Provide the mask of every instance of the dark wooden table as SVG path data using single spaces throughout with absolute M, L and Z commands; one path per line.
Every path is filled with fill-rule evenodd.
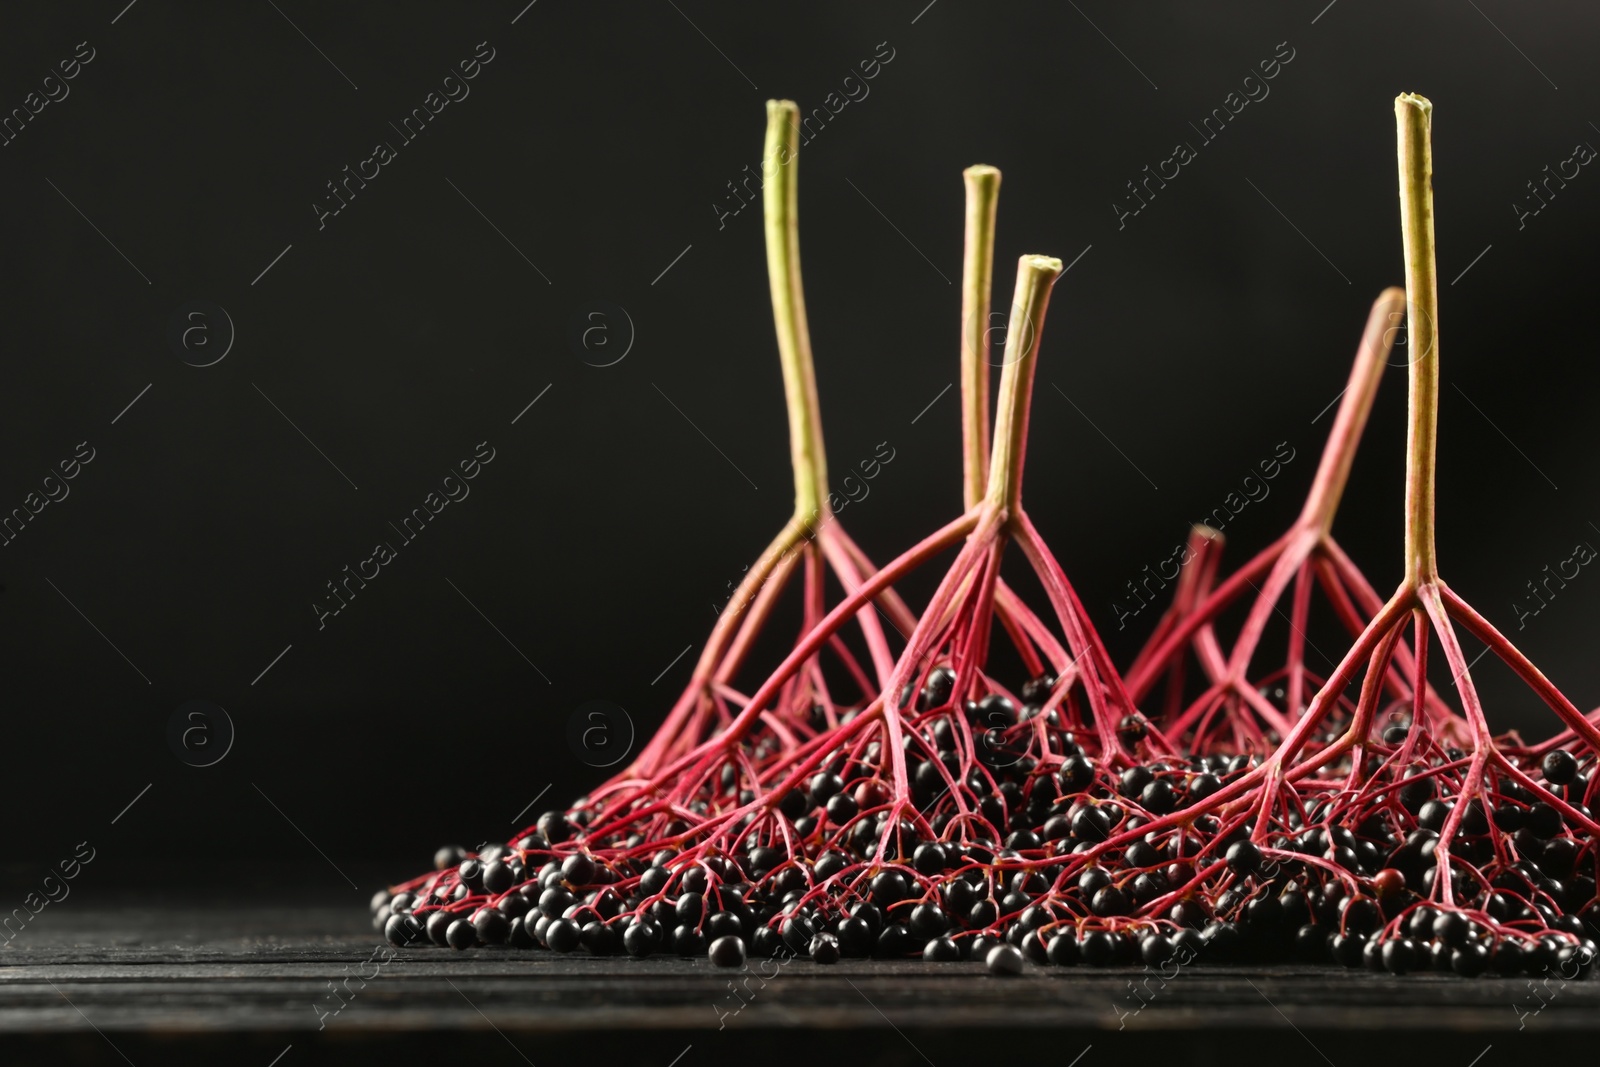
M 492 949 L 463 953 L 431 948 L 387 954 L 360 906 L 289 908 L 262 905 L 204 909 L 148 903 L 114 906 L 87 902 L 39 921 L 0 949 L 0 1065 L 225 1062 L 230 1067 L 297 1067 L 309 1063 L 437 1062 L 482 1065 L 598 1063 L 698 1067 L 708 1064 L 873 1063 L 951 1067 L 1038 1058 L 1054 1067 L 1159 1062 L 1232 1064 L 1283 1056 L 1285 1062 L 1355 1067 L 1381 1062 L 1507 1067 L 1573 1049 L 1592 1064 L 1600 1047 L 1600 981 L 1531 983 L 1526 979 L 1463 980 L 1428 974 L 1398 978 L 1317 968 L 1190 966 L 1167 980 L 1137 969 L 1031 968 L 1021 978 L 992 978 L 979 965 L 846 962 L 827 968 L 805 961 L 752 963 L 747 977 L 678 959 L 633 960 Z

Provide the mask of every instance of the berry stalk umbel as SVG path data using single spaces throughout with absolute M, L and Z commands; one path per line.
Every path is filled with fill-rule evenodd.
M 683 754 L 733 721 L 729 701 L 733 679 L 796 570 L 803 576 L 804 630 L 821 619 L 826 578 L 830 572 L 848 592 L 877 570 L 834 517 L 829 502 L 827 472 L 814 360 L 805 306 L 798 235 L 798 108 L 792 101 L 768 101 L 763 158 L 764 227 L 773 319 L 785 390 L 795 495 L 793 515 L 742 579 L 697 660 L 692 679 L 668 717 L 629 770 L 628 781 L 657 774 L 670 756 Z M 803 734 L 834 722 L 848 701 L 836 701 L 825 694 L 795 692 L 780 714 Z M 870 606 L 858 615 L 878 684 L 889 667 L 890 652 L 878 615 Z M 907 631 L 914 624 L 909 611 L 893 589 L 884 589 L 877 604 L 892 625 Z M 870 689 L 865 671 L 840 640 L 831 644 L 857 682 Z
M 1172 602 L 1127 674 L 1130 694 L 1141 700 L 1165 678 L 1164 713 L 1157 718 L 1164 730 L 1194 751 L 1263 751 L 1285 738 L 1324 679 L 1307 664 L 1308 632 L 1312 623 L 1313 593 L 1320 592 L 1335 620 L 1354 637 L 1383 605 L 1380 596 L 1335 540 L 1331 529 L 1404 311 L 1405 292 L 1391 287 L 1374 301 L 1313 482 L 1300 514 L 1290 529 L 1216 588 L 1211 587 L 1223 544 L 1219 533 L 1202 527 L 1191 532 L 1185 569 Z M 1287 622 L 1284 657 L 1279 666 L 1258 666 L 1269 625 Z M 1219 616 L 1246 601 L 1249 608 L 1230 649 L 1224 649 L 1214 627 Z M 1404 675 L 1411 654 L 1402 648 L 1384 686 L 1395 700 L 1411 699 Z M 1453 713 L 1430 691 L 1425 707 L 1442 727 L 1455 728 Z M 1191 663 L 1199 665 L 1206 686 L 1197 697 L 1182 699 Z
M 1023 509 L 1022 485 L 1029 406 L 1046 305 L 1061 264 L 1041 256 L 1021 260 L 987 473 L 965 512 L 863 580 L 803 631 L 781 664 L 747 696 L 720 685 L 727 723 L 666 753 L 652 771 L 540 820 L 540 829 L 374 900 L 391 940 L 426 936 L 459 947 L 504 941 L 562 952 L 701 955 L 734 966 L 747 955 L 805 953 L 818 963 L 864 955 L 986 959 L 995 973 L 1015 973 L 1025 958 L 1051 963 L 1302 958 L 1405 968 L 1581 973 L 1593 957 L 1581 917 L 1600 922 L 1595 902 L 1594 729 L 1511 645 L 1454 596 L 1414 550 L 1431 527 L 1432 449 L 1411 448 L 1406 578 L 1392 600 L 1372 606 L 1372 620 L 1268 755 L 1180 752 L 1136 710 L 1067 580 Z M 793 714 L 821 654 L 896 581 L 954 549 L 956 554 L 884 677 L 863 677 L 864 703 L 807 734 Z M 1534 766 L 1526 749 L 1495 745 L 1455 641 L 1452 618 L 1487 642 L 1568 723 L 1573 743 Z M 1226 669 L 1205 605 L 1236 578 L 1215 587 L 1216 544 L 1198 545 L 1195 578 L 1179 589 L 1182 608 L 1167 640 L 1209 645 L 1204 670 Z M 1032 611 L 1009 612 L 999 564 L 1014 539 L 1044 587 L 1061 639 Z M 997 617 L 1026 662 L 1050 667 L 1012 690 L 992 675 L 988 646 Z M 1438 635 L 1466 712 L 1435 715 L 1426 681 L 1430 634 Z M 1322 528 L 1349 468 L 1337 422 L 1335 456 L 1306 510 Z M 1437 323 L 1435 295 L 1408 269 L 1413 313 Z M 1414 358 L 1432 354 L 1432 388 L 1411 389 L 1412 409 L 1437 401 L 1437 335 Z M 1418 196 L 1416 156 L 1408 173 L 1402 96 L 1402 188 Z M 1408 712 L 1380 730 L 1376 712 L 1385 698 Z M 1433 247 L 1406 228 L 1408 264 Z

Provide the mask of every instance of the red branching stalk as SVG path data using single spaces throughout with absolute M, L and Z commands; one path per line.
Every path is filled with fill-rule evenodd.
M 1391 287 L 1375 301 L 1314 480 L 1301 513 L 1289 530 L 1213 591 L 1211 587 L 1221 550 L 1220 535 L 1200 527 L 1192 531 L 1174 601 L 1128 672 L 1128 687 L 1134 699 L 1141 699 L 1165 677 L 1167 684 L 1161 723 L 1175 741 L 1186 742 L 1192 751 L 1265 751 L 1287 736 L 1312 696 L 1326 681 L 1305 663 L 1313 593 L 1319 590 L 1337 619 L 1354 637 L 1383 604 L 1370 583 L 1333 538 L 1332 526 L 1404 307 L 1405 292 Z M 1264 670 L 1256 664 L 1266 629 L 1277 618 L 1289 624 L 1283 665 Z M 1217 617 L 1252 593 L 1249 609 L 1230 652 L 1225 653 L 1214 629 Z M 1401 648 L 1384 680 L 1387 691 L 1399 702 L 1412 699 L 1405 680 L 1412 666 L 1410 652 Z M 1437 729 L 1451 736 L 1461 734 L 1455 715 L 1429 690 L 1425 710 Z M 1191 702 L 1181 700 L 1190 657 L 1197 659 L 1208 687 Z M 1283 693 L 1281 708 L 1269 699 L 1266 692 L 1279 686 Z
M 983 464 L 988 393 L 985 324 L 997 171 L 970 170 L 963 343 L 964 513 L 876 571 L 831 523 L 802 539 L 793 524 L 825 508 L 822 451 L 793 243 L 792 150 L 786 186 L 768 174 L 769 256 L 797 474 L 797 516 L 748 579 L 749 610 L 723 619 L 668 727 L 630 770 L 488 858 L 496 881 L 466 864 L 409 882 L 385 904 L 390 940 L 414 939 L 419 918 L 472 916 L 484 940 L 526 938 L 612 952 L 620 929 L 655 951 L 669 923 L 676 952 L 702 953 L 709 909 L 760 953 L 804 948 L 818 926 L 858 940 L 853 952 L 901 955 L 919 923 L 931 958 L 1007 951 L 1001 933 L 1036 959 L 1095 954 L 1108 963 L 1115 936 L 1136 935 L 1146 959 L 1220 943 L 1254 922 L 1258 937 L 1293 900 L 1308 922 L 1294 935 L 1348 963 L 1377 947 L 1401 971 L 1415 956 L 1399 931 L 1464 924 L 1434 940 L 1463 974 L 1493 947 L 1499 968 L 1590 950 L 1575 913 L 1597 918 L 1594 801 L 1600 730 L 1439 577 L 1433 540 L 1438 364 L 1427 100 L 1397 99 L 1410 349 L 1405 578 L 1390 600 L 1381 602 L 1328 533 L 1384 358 L 1398 291 L 1380 297 L 1306 508 L 1287 534 L 1233 577 L 1216 584 L 1220 541 L 1199 530 L 1173 605 L 1126 685 L 1021 500 L 1028 422 L 1042 328 L 1060 260 L 1021 257 L 991 443 Z M 1496 744 L 1455 633 L 1457 623 L 1484 642 L 1557 713 L 1580 760 L 1534 770 L 1529 749 Z M 780 664 L 746 696 L 731 681 L 781 587 L 799 569 L 806 583 L 804 629 Z M 892 585 L 952 549 L 956 555 L 895 656 L 877 626 L 878 608 L 893 616 Z M 1321 588 L 1354 640 L 1325 680 L 1304 667 L 1304 636 L 1313 586 Z M 873 668 L 850 671 L 864 701 L 846 710 L 831 702 L 818 662 L 850 624 L 862 626 Z M 1262 677 L 1252 666 L 1269 618 L 1288 594 L 1292 636 L 1284 669 Z M 1001 581 L 1001 563 L 1015 540 L 1049 600 L 1048 624 Z M 990 674 L 995 620 L 1034 675 L 1014 694 Z M 1249 586 L 1258 592 L 1231 652 L 1224 652 L 1215 621 Z M 1460 695 L 1459 714 L 1426 684 L 1435 639 Z M 1133 706 L 1164 677 L 1163 735 Z M 1208 693 L 1186 705 L 1183 678 L 1193 655 Z M 1281 679 L 1290 695 L 1287 712 L 1260 698 L 1259 685 Z M 786 104 L 770 112 L 769 148 L 783 145 Z M 820 582 L 831 567 L 846 595 L 829 607 Z M 1260 756 L 1177 751 L 1182 739 Z M 1399 703 L 1406 722 L 1384 725 L 1379 712 Z M 887 925 L 875 944 L 864 913 Z M 822 701 L 826 723 L 807 718 Z
M 676 757 L 730 725 L 744 700 L 732 686 L 751 646 L 796 570 L 802 572 L 804 613 L 801 633 L 811 630 L 823 615 L 825 583 L 829 570 L 847 592 L 855 591 L 876 569 L 834 516 L 830 503 L 817 387 L 801 277 L 798 230 L 798 108 L 791 101 L 769 101 L 764 161 L 764 210 L 769 283 L 789 417 L 792 468 L 795 476 L 795 509 L 792 517 L 749 569 L 712 631 L 689 682 L 664 723 L 619 781 L 648 780 Z M 813 659 L 775 713 L 788 730 L 810 735 L 820 726 L 833 726 L 851 702 L 834 700 L 823 680 L 820 663 Z M 882 684 L 893 661 L 877 612 L 869 604 L 856 614 L 871 659 L 872 681 L 845 644 L 837 638 L 828 643 L 864 693 Z M 909 610 L 894 590 L 885 588 L 876 600 L 890 624 L 905 633 L 915 624 Z M 813 720 L 813 707 L 822 709 L 820 723 Z

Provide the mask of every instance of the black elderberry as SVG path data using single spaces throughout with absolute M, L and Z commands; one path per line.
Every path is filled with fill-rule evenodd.
M 1490 961 L 1489 951 L 1481 944 L 1474 942 L 1469 942 L 1453 948 L 1450 955 L 1450 969 L 1459 975 L 1466 977 L 1475 977 L 1481 975 L 1488 969 Z
M 1091 900 L 1090 909 L 1096 916 L 1109 917 L 1123 915 L 1129 910 L 1129 901 L 1121 889 L 1114 885 L 1108 885 L 1096 891 Z
M 809 957 L 814 963 L 826 965 L 837 963 L 841 956 L 841 947 L 836 936 L 829 933 L 819 933 L 812 940 L 808 948 Z
M 723 937 L 711 942 L 708 951 L 708 957 L 713 965 L 722 968 L 735 968 L 743 966 L 746 961 L 746 949 L 743 941 L 736 937 Z
M 999 912 L 1003 914 L 1015 913 L 1029 906 L 1032 902 L 1032 897 L 1025 893 L 1013 889 L 1004 894 L 999 902 Z
M 1434 936 L 1434 924 L 1438 914 L 1430 907 L 1424 905 L 1416 908 L 1409 913 L 1405 923 L 1405 930 L 1408 936 L 1416 940 L 1431 940 Z
M 573 853 L 562 860 L 561 871 L 563 880 L 574 886 L 580 887 L 589 885 L 594 880 L 595 872 L 595 865 L 593 861 L 588 855 L 581 853 Z
M 628 925 L 623 934 L 623 944 L 627 953 L 637 958 L 649 956 L 660 948 L 663 934 L 659 926 L 649 920 L 638 920 Z
M 946 854 L 944 848 L 936 842 L 927 842 L 918 846 L 913 854 L 913 867 L 921 874 L 930 876 L 938 873 L 946 867 Z
M 1072 835 L 1080 841 L 1099 842 L 1107 839 L 1111 824 L 1110 818 L 1102 807 L 1090 804 L 1082 806 L 1072 818 Z
M 1412 781 L 1401 787 L 1399 791 L 1399 798 L 1402 805 L 1406 810 L 1414 814 L 1418 812 L 1423 804 L 1435 797 L 1437 788 L 1433 778 L 1424 778 Z
M 385 937 L 393 946 L 404 947 L 412 944 L 426 937 L 422 922 L 413 915 L 408 913 L 390 915 L 384 926 Z
M 839 923 L 837 935 L 841 952 L 852 957 L 865 957 L 870 955 L 875 938 L 874 932 L 865 920 L 859 917 L 849 917 Z
M 751 952 L 760 957 L 771 958 L 787 951 L 778 930 L 768 925 L 759 925 L 750 939 Z
M 1140 765 L 1136 765 L 1124 771 L 1119 780 L 1120 791 L 1124 797 L 1137 797 L 1146 786 L 1153 781 L 1153 775 L 1147 767 Z
M 1139 715 L 1129 714 L 1122 717 L 1118 725 L 1118 736 L 1125 747 L 1132 748 L 1147 735 L 1147 727 L 1145 722 Z
M 483 891 L 483 865 L 478 859 L 467 859 L 460 864 L 457 870 L 460 883 L 467 886 L 475 893 Z
M 922 957 L 925 961 L 934 962 L 956 962 L 961 960 L 961 950 L 955 941 L 948 937 L 940 936 L 928 941 L 924 946 L 922 952 Z
M 1546 754 L 1542 762 L 1541 767 L 1545 780 L 1553 785 L 1562 786 L 1571 783 L 1577 774 L 1578 768 L 1576 759 L 1567 750 L 1555 749 Z
M 796 953 L 805 952 L 816 934 L 815 926 L 809 918 L 802 914 L 795 914 L 784 919 L 779 927 L 783 943 Z
M 851 906 L 849 910 L 851 916 L 864 920 L 868 925 L 874 938 L 880 933 L 885 924 L 884 911 L 874 903 L 867 901 L 861 901 Z
M 1551 839 L 1561 832 L 1562 817 L 1555 808 L 1541 801 L 1531 805 L 1527 811 L 1526 820 L 1527 829 L 1535 836 L 1541 839 Z
M 451 913 L 441 910 L 435 910 L 428 915 L 425 925 L 426 936 L 435 944 L 441 947 L 448 947 L 446 932 L 450 924 L 456 918 Z
M 844 782 L 838 775 L 827 772 L 820 772 L 810 780 L 809 787 L 810 800 L 813 807 L 819 807 L 824 805 L 834 796 L 840 793 L 844 787 Z
M 1175 948 L 1171 940 L 1159 933 L 1151 933 L 1139 941 L 1139 955 L 1145 963 L 1151 966 L 1157 966 L 1170 960 L 1175 954 Z
M 1069 931 L 1051 936 L 1046 946 L 1046 959 L 1051 964 L 1061 966 L 1077 964 L 1080 957 L 1077 939 Z
M 1028 680 L 1021 685 L 1019 694 L 1026 703 L 1035 704 L 1043 704 L 1048 698 L 1055 683 L 1055 678 L 1047 673 Z
M 1084 791 L 1092 784 L 1094 776 L 1094 766 L 1088 759 L 1080 755 L 1074 755 L 1067 758 L 1057 771 L 1057 779 L 1062 795 L 1068 795 Z
M 558 844 L 567 840 L 571 833 L 571 825 L 563 812 L 556 811 L 547 811 L 539 817 L 537 824 L 539 832 L 548 844 Z
M 849 861 L 843 854 L 830 850 L 819 856 L 813 869 L 815 876 L 819 881 L 828 879 L 841 872 L 849 866 Z
M 1116 952 L 1116 946 L 1111 935 L 1105 931 L 1085 931 L 1078 940 L 1079 955 L 1082 961 L 1092 966 L 1106 966 L 1110 964 Z
M 478 939 L 486 944 L 492 945 L 503 944 L 509 940 L 511 920 L 502 912 L 496 908 L 481 908 L 474 915 L 471 921 Z
M 686 925 L 695 925 L 699 923 L 705 914 L 705 900 L 703 894 L 696 892 L 683 892 L 678 897 L 675 906 L 675 913 L 679 922 Z
M 948 666 L 940 665 L 931 670 L 918 696 L 917 710 L 926 711 L 941 707 L 948 703 L 952 695 L 955 681 L 955 674 Z
M 744 935 L 744 925 L 739 915 L 732 911 L 722 911 L 710 915 L 705 921 L 704 932 L 709 939 L 714 939 L 725 936 L 732 936 L 739 937 Z
M 903 923 L 888 923 L 877 937 L 873 950 L 873 956 L 888 959 L 903 958 L 919 949 L 919 942 Z
M 1384 970 L 1396 975 L 1403 975 L 1416 968 L 1419 963 L 1415 944 L 1409 939 L 1397 938 L 1383 942 L 1381 950 L 1381 959 Z
M 1324 928 L 1314 924 L 1307 923 L 1300 926 L 1296 931 L 1294 949 L 1297 958 L 1306 962 L 1318 962 L 1325 958 L 1328 951 L 1328 937 Z
M 1136 868 L 1148 868 L 1157 865 L 1161 860 L 1161 855 L 1154 847 L 1144 841 L 1140 840 L 1129 845 L 1125 853 L 1125 857 L 1129 867 Z
M 1355 896 L 1346 900 L 1342 909 L 1342 919 L 1344 930 L 1348 933 L 1365 935 L 1377 931 L 1383 924 L 1383 916 L 1376 902 L 1369 897 Z
M 910 886 L 905 875 L 898 870 L 886 869 L 877 874 L 870 883 L 870 890 L 873 903 L 882 908 L 887 908 L 907 898 L 910 894 Z
M 449 947 L 455 950 L 464 950 L 477 944 L 477 933 L 472 923 L 464 919 L 455 919 L 447 929 L 447 940 Z
M 760 880 L 784 862 L 784 854 L 777 849 L 765 845 L 751 849 L 747 854 L 744 866 L 752 881 Z
M 554 919 L 559 918 L 577 901 L 574 895 L 564 887 L 554 886 L 544 890 L 540 896 L 538 906 L 541 913 Z
M 1419 826 L 1436 832 L 1442 829 L 1452 810 L 1452 805 L 1443 801 L 1432 799 L 1422 804 L 1417 813 L 1417 821 Z
M 1516 975 L 1524 966 L 1525 954 L 1520 944 L 1508 937 L 1497 942 L 1490 951 L 1489 965 L 1497 974 L 1508 977 Z
M 1366 940 L 1361 934 L 1341 934 L 1333 935 L 1329 943 L 1331 954 L 1336 962 L 1347 968 L 1361 967 Z
M 1171 891 L 1165 877 L 1159 870 L 1153 870 L 1137 875 L 1129 885 L 1129 892 L 1136 904 L 1141 907 Z
M 1433 924 L 1433 934 L 1438 940 L 1457 948 L 1466 942 L 1470 928 L 1468 920 L 1457 911 L 1439 912 Z
M 689 925 L 680 925 L 674 929 L 672 937 L 673 949 L 679 956 L 694 957 L 701 955 L 705 951 L 706 941 L 702 933 L 694 927 Z
M 580 931 L 580 943 L 593 954 L 601 956 L 610 955 L 616 950 L 613 929 L 602 921 L 595 920 L 584 924 Z
M 1203 926 L 1207 920 L 1206 912 L 1200 904 L 1191 900 L 1184 900 L 1176 903 L 1169 909 L 1168 918 L 1178 926 L 1197 930 Z
M 943 906 L 947 913 L 958 916 L 966 916 L 978 899 L 976 891 L 970 883 L 961 878 L 956 878 L 945 884 L 942 890 Z
M 1248 840 L 1240 840 L 1229 846 L 1224 857 L 1230 867 L 1240 874 L 1247 875 L 1259 870 L 1262 858 L 1259 848 Z
M 999 976 L 1011 976 L 1020 975 L 1024 968 L 1024 956 L 1016 947 L 1006 944 L 999 944 L 990 949 L 984 958 L 986 966 L 990 973 Z
M 1189 780 L 1186 792 L 1189 803 L 1198 803 L 1208 798 L 1221 788 L 1220 780 L 1212 773 L 1202 773 Z
M 910 930 L 916 936 L 926 939 L 936 938 L 948 931 L 950 924 L 949 918 L 938 904 L 930 903 L 922 903 L 912 909 L 909 921 Z

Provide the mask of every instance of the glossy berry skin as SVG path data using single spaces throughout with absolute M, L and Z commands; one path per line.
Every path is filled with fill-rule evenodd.
M 551 921 L 545 930 L 545 943 L 553 952 L 566 953 L 573 951 L 579 946 L 581 933 L 577 924 L 568 919 L 556 919 Z
M 1008 944 L 1000 944 L 991 948 L 985 957 L 985 964 L 991 974 L 999 976 L 1019 976 L 1024 970 L 1024 957 L 1020 950 Z
M 457 919 L 450 924 L 447 930 L 447 940 L 450 948 L 460 951 L 477 945 L 477 933 L 471 922 L 464 919 Z
M 442 910 L 436 910 L 428 914 L 425 926 L 427 937 L 436 945 L 440 947 L 448 947 L 446 932 L 450 924 L 456 917 L 450 913 Z
M 1046 945 L 1046 957 L 1049 963 L 1058 966 L 1074 965 L 1079 962 L 1080 956 L 1078 942 L 1070 931 L 1052 936 Z
M 937 937 L 927 942 L 923 949 L 922 956 L 923 960 L 931 962 L 956 962 L 961 960 L 961 951 L 956 942 L 947 937 Z
M 592 858 L 582 853 L 573 853 L 565 858 L 562 862 L 561 869 L 562 878 L 571 885 L 578 886 L 584 886 L 590 884 L 594 876 L 596 868 Z
M 387 920 L 384 930 L 385 936 L 392 945 L 403 947 L 413 944 L 425 936 L 422 924 L 416 917 L 410 914 L 394 914 Z
M 1556 749 L 1548 753 L 1542 761 L 1542 770 L 1545 780 L 1551 784 L 1564 786 L 1571 783 L 1577 775 L 1578 767 L 1576 759 L 1567 751 Z
M 708 950 L 708 956 L 712 964 L 720 968 L 735 968 L 743 966 L 746 961 L 746 949 L 743 941 L 736 937 L 722 937 L 712 942 Z
M 595 920 L 585 923 L 580 932 L 580 943 L 593 954 L 599 956 L 611 955 L 615 951 L 616 941 L 614 930 L 602 921 Z
M 825 933 L 820 933 L 813 938 L 809 947 L 809 955 L 813 963 L 824 965 L 830 965 L 838 962 L 841 956 L 840 946 L 838 940 L 833 934 Z
M 488 945 L 506 944 L 510 936 L 510 921 L 503 912 L 495 908 L 482 908 L 472 916 L 472 925 L 479 940 Z
M 1450 957 L 1450 969 L 1464 977 L 1477 977 L 1485 972 L 1489 965 L 1489 951 L 1480 943 L 1469 943 L 1452 949 Z

